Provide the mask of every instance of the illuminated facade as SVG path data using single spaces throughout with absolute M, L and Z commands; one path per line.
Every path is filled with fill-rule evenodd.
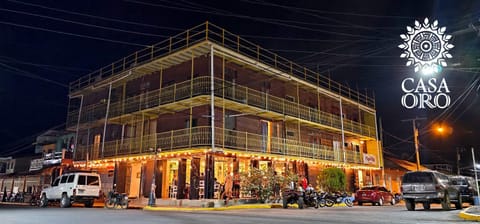
M 235 175 L 252 167 L 264 168 L 273 167 L 279 174 L 289 170 L 307 176 L 312 184 L 322 168 L 332 166 L 344 167 L 349 180 L 357 179 L 360 185 L 376 180 L 370 171 L 380 169 L 382 162 L 381 151 L 377 137 L 375 108 L 373 99 L 292 62 L 207 22 L 150 47 L 134 53 L 71 83 L 67 129 L 76 132 L 77 137 L 74 158 L 76 166 L 99 170 L 107 189 L 115 179 L 117 190 L 126 192 L 133 197 L 148 196 L 154 172 L 157 198 L 211 198 L 216 196 L 217 185 L 213 178 L 222 183 L 227 174 Z M 116 179 L 112 171 L 116 163 Z

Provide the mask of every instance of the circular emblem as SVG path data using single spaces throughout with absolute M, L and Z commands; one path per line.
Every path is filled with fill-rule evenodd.
M 438 27 L 438 22 L 436 19 L 431 25 L 427 17 L 422 24 L 416 20 L 413 28 L 407 25 L 407 34 L 403 34 L 399 36 L 404 40 L 404 43 L 397 46 L 405 51 L 399 57 L 407 59 L 406 65 L 409 66 L 413 65 L 415 72 L 421 71 L 425 74 L 438 73 L 441 69 L 441 67 L 447 67 L 446 58 L 452 58 L 452 55 L 448 51 L 455 46 L 447 42 L 453 37 L 445 34 L 446 27 Z

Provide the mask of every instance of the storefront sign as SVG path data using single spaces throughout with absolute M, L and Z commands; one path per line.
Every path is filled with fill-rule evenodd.
M 32 161 L 31 159 L 31 163 L 30 166 L 29 171 L 35 171 L 39 170 L 43 168 L 43 159 L 33 159 Z
M 444 33 L 447 27 L 439 27 L 436 19 L 431 25 L 429 21 L 426 17 L 422 24 L 416 20 L 414 28 L 407 26 L 407 34 L 399 35 L 404 42 L 397 47 L 405 51 L 399 57 L 407 59 L 406 66 L 413 66 L 415 74 L 421 73 L 423 76 L 419 78 L 411 77 L 405 78 L 401 84 L 401 88 L 404 94 L 401 98 L 401 102 L 402 106 L 408 109 L 443 109 L 448 107 L 451 101 L 449 95 L 450 91 L 445 78 L 437 77 L 429 77 L 427 76 L 441 73 L 443 67 L 447 67 L 446 59 L 453 58 L 449 51 L 455 46 L 447 42 L 453 37 Z
M 369 154 L 363 154 L 363 160 L 364 164 L 376 164 L 376 159 L 375 155 Z

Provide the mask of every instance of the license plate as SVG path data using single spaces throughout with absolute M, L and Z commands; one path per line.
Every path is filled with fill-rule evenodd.
M 421 191 L 425 190 L 425 186 L 414 186 L 414 190 L 417 191 Z

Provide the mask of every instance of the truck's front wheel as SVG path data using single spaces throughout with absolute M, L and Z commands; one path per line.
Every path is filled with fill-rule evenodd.
M 415 204 L 414 200 L 410 199 L 406 199 L 405 202 L 406 207 L 408 211 L 414 211 L 415 209 Z
M 41 207 L 47 207 L 48 203 L 48 200 L 45 194 L 42 194 L 39 205 Z
M 71 207 L 70 206 L 71 204 L 70 199 L 66 193 L 63 193 L 62 196 L 60 203 L 60 207 L 63 208 Z

